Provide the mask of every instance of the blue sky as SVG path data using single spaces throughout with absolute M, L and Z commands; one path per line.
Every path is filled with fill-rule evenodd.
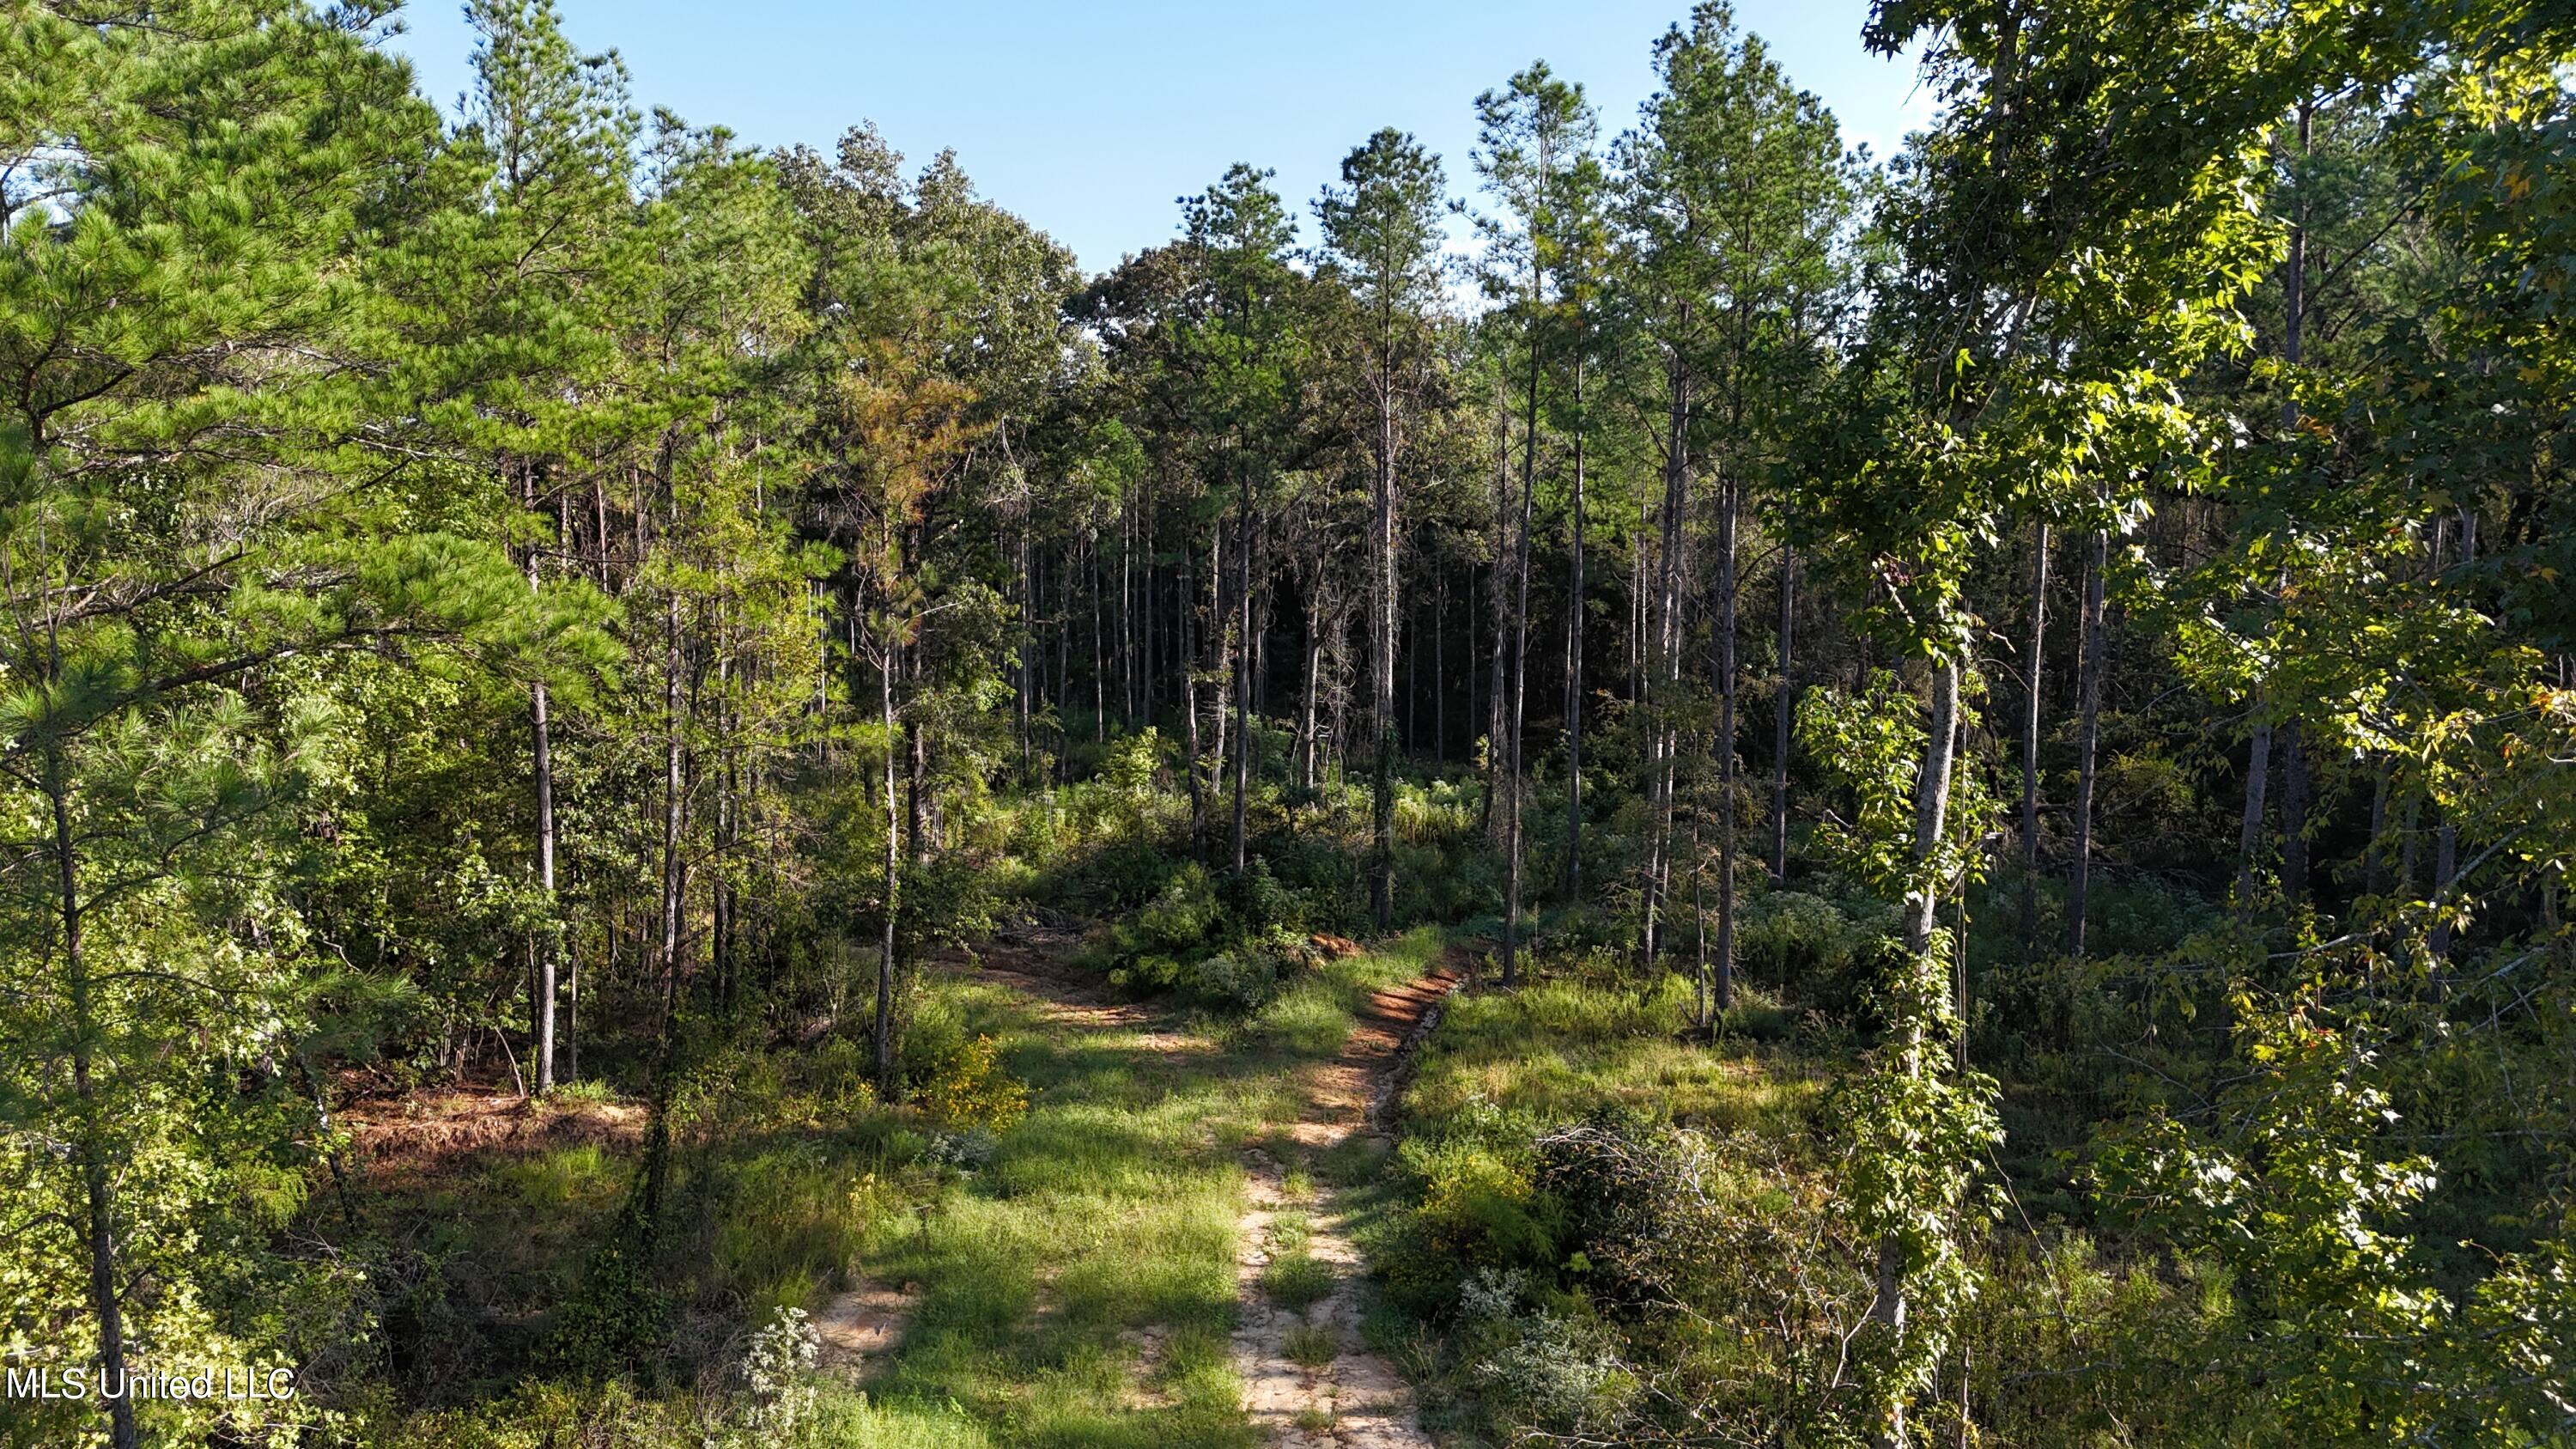
M 670 107 L 694 124 L 723 124 L 754 144 L 828 146 L 848 126 L 868 118 L 916 165 L 951 147 L 981 192 L 1049 232 L 1094 271 L 1173 235 L 1177 197 L 1203 189 L 1237 159 L 1272 168 L 1312 240 L 1310 201 L 1354 145 L 1385 124 L 1413 132 L 1444 157 L 1454 195 L 1472 191 L 1473 98 L 1539 57 L 1584 88 L 1602 114 L 1604 139 L 1631 124 L 1652 86 L 1651 41 L 1688 11 L 1688 0 L 1312 0 L 1300 4 L 1156 0 L 1080 5 L 968 0 L 832 4 L 822 0 L 735 0 L 723 6 L 668 0 L 559 0 L 568 34 L 585 51 L 616 48 L 628 63 L 638 104 Z M 1930 112 L 1910 64 L 1877 59 L 1859 44 L 1865 0 L 1741 0 L 1737 23 L 1765 37 L 1797 83 L 1819 94 L 1842 122 L 1847 141 L 1866 140 L 1883 157 Z M 413 59 L 425 92 L 449 110 L 467 82 L 471 41 L 458 0 L 412 0 L 393 48 Z

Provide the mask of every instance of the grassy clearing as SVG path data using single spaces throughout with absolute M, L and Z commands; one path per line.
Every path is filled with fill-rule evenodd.
M 941 1135 L 910 1112 L 871 1108 L 841 1080 L 848 1067 L 827 1047 L 806 1063 L 773 1054 L 712 1076 L 693 1144 L 676 1167 L 671 1283 L 683 1326 L 712 1366 L 694 1383 L 602 1393 L 547 1383 L 409 1418 L 386 1443 L 442 1449 L 605 1440 L 642 1446 L 727 1442 L 742 1403 L 727 1372 L 744 1331 L 789 1306 L 819 1311 L 852 1281 L 912 1289 L 912 1317 L 901 1339 L 853 1385 L 824 1375 L 792 1434 L 762 1430 L 761 1443 L 942 1449 L 1253 1445 L 1229 1351 L 1237 1307 L 1236 1224 L 1245 1191 L 1242 1152 L 1258 1144 L 1281 1162 L 1295 1200 L 1328 1183 L 1376 1179 L 1387 1157 L 1366 1143 L 1310 1154 L 1285 1131 L 1305 1110 L 1301 1074 L 1337 1055 L 1372 991 L 1420 975 L 1443 949 L 1437 933 L 1417 932 L 1384 951 L 1328 961 L 1241 1021 L 1161 1015 L 1130 1023 L 1069 1022 L 1007 987 L 969 973 L 928 973 L 911 1008 L 924 1033 L 991 1042 L 1002 1068 L 1029 1087 L 1027 1112 L 998 1133 Z M 607 1232 L 634 1179 L 633 1145 L 585 1143 L 533 1153 L 414 1203 L 423 1220 L 441 1222 L 456 1263 L 507 1265 L 507 1315 L 527 1326 L 509 1336 L 483 1332 L 486 1394 L 500 1393 L 507 1349 L 532 1352 L 543 1343 L 550 1309 L 578 1292 L 588 1247 Z M 1302 1312 L 1332 1290 L 1332 1272 L 1304 1251 L 1306 1215 L 1292 1206 L 1272 1228 L 1274 1292 Z M 1309 1333 L 1308 1355 L 1338 1351 Z
M 1790 1045 L 1730 1032 L 1731 1023 L 1763 1019 L 1776 1009 L 1757 992 L 1745 990 L 1714 1046 L 1686 1038 L 1690 985 L 1674 975 L 1646 992 L 1561 979 L 1537 981 L 1511 992 L 1475 991 L 1453 998 L 1440 1030 L 1424 1047 L 1406 1102 L 1407 1117 L 1418 1132 L 1438 1133 L 1472 1112 L 1498 1110 L 1539 1122 L 1570 1121 L 1608 1102 L 1678 1125 L 1788 1139 L 1799 1136 L 1829 1078 L 1821 1061 Z

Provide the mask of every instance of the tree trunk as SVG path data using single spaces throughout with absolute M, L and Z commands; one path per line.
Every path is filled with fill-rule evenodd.
M 1507 794 L 1506 837 L 1506 907 L 1503 944 L 1503 985 L 1516 985 L 1523 875 L 1522 816 L 1523 723 L 1525 718 L 1531 530 L 1538 417 L 1539 353 L 1533 339 L 1520 499 L 1513 569 L 1514 602 L 1511 619 L 1511 664 L 1507 729 L 1509 741 L 1504 773 Z
M 2021 925 L 2025 961 L 2037 956 L 2037 896 L 2039 837 L 2038 830 L 2042 691 L 2050 533 L 2049 523 L 2042 519 L 2035 526 L 2031 603 L 2024 670 L 2026 693 L 2022 726 L 2022 788 L 2020 806 L 2022 868 Z
M 1930 879 L 1929 866 L 1944 832 L 1955 757 L 1962 665 L 1953 658 L 1935 664 L 1930 714 L 1915 799 L 1916 814 L 1912 852 L 1919 880 L 1905 902 L 1904 937 L 1907 953 L 1919 961 L 1929 956 L 1944 882 Z M 1893 1233 L 1882 1236 L 1877 1250 L 1874 1299 L 1868 1315 L 1901 1343 L 1907 1322 L 1903 1244 Z M 1902 1023 L 1902 1068 L 1908 1076 L 1920 1076 L 1924 1023 L 1918 1019 Z M 1901 1403 L 1892 1436 L 1881 1436 L 1879 1443 L 1905 1443 Z
M 2393 768 L 2392 757 L 2383 754 L 2378 758 L 2374 771 L 2374 787 L 2369 819 L 2368 842 L 2366 849 L 2366 890 L 2372 894 L 2383 894 L 2389 887 L 2389 852 L 2386 838 L 2387 812 Z
M 1396 507 L 1396 423 L 1391 358 L 1380 357 L 1379 436 L 1372 492 L 1371 663 L 1372 706 L 1375 735 L 1372 766 L 1372 840 L 1369 885 L 1372 918 L 1380 934 L 1391 929 L 1394 861 L 1391 763 L 1395 750 L 1394 687 L 1395 618 L 1398 605 L 1394 535 Z
M 1719 785 L 1719 847 L 1718 924 L 1715 971 L 1716 1010 L 1722 1012 L 1732 1008 L 1735 929 L 1736 777 L 1737 543 L 1741 493 L 1735 479 L 1721 480 L 1716 599 L 1712 617 L 1713 684 L 1720 705 L 1716 744 Z
M 1179 585 L 1184 597 L 1178 612 L 1179 631 L 1176 642 L 1183 666 L 1178 672 L 1181 676 L 1186 750 L 1185 773 L 1191 820 L 1190 842 L 1194 854 L 1204 853 L 1207 811 L 1202 782 L 1202 744 L 1199 701 L 1199 663 L 1194 635 L 1198 604 L 1194 562 L 1183 567 Z
M 2282 888 L 2285 904 L 2293 908 L 2305 903 L 2309 887 L 2310 853 L 2307 837 L 2309 807 L 2311 803 L 2311 776 L 2301 727 L 2294 721 L 2281 725 L 2278 736 L 2283 756 L 2283 789 L 2280 814 L 2282 838 Z
M 2457 877 L 2457 829 L 2449 811 L 2445 810 L 2436 834 L 2431 897 L 2447 909 L 2449 893 Z M 2432 983 L 2435 999 L 2441 1001 L 2447 994 L 2443 970 L 2451 948 L 2453 933 L 2448 917 L 2435 922 L 2429 933 L 2428 946 L 2433 968 Z
M 556 838 L 548 692 L 542 679 L 531 685 L 532 760 L 537 818 L 538 884 L 547 918 L 536 933 L 535 947 L 538 1008 L 535 1073 L 537 1094 L 552 1090 L 555 1080 L 557 968 L 556 883 Z
M 2295 722 L 2282 727 L 2283 789 L 2281 804 L 2282 854 L 2282 887 L 2285 903 L 2293 907 L 2303 902 L 2308 888 L 2307 810 L 2312 794 L 2308 757 Z M 2303 177 L 2292 185 L 2293 209 L 2283 276 L 2285 305 L 2284 360 L 2293 370 L 2302 362 L 2308 240 Z M 2296 165 L 2304 162 L 2310 144 L 2314 106 L 2304 99 L 2297 106 L 2295 127 Z M 2299 418 L 2295 397 L 2284 402 L 2284 427 L 2294 429 Z
M 95 1051 L 99 1033 L 86 956 L 85 915 L 81 901 L 78 846 L 70 809 L 71 788 L 57 742 L 47 741 L 45 783 L 50 805 L 53 861 L 61 925 L 66 994 L 72 1017 L 72 1082 L 76 1107 L 76 1152 L 80 1161 L 86 1213 L 84 1227 L 91 1309 L 97 1319 L 100 1371 L 106 1385 L 124 1384 L 126 1348 L 117 1263 L 113 1182 L 95 1075 Z M 141 1441 L 130 1395 L 105 1397 L 112 1449 L 137 1449 Z
M 887 745 L 883 773 L 885 842 L 882 861 L 882 920 L 872 1028 L 876 1081 L 880 1101 L 891 1103 L 900 1099 L 893 1034 L 892 1007 L 896 966 L 897 928 L 901 860 L 896 799 L 896 762 L 900 739 L 893 684 L 896 648 L 891 619 L 887 620 L 886 637 L 880 641 L 880 725 Z
M 1585 360 L 1578 354 L 1575 367 L 1576 424 L 1573 439 L 1570 555 L 1564 714 L 1568 756 L 1567 842 L 1563 878 L 1564 895 L 1569 902 L 1580 902 L 1582 889 L 1582 711 L 1583 695 L 1585 571 Z
M 1789 818 L 1789 763 L 1792 749 L 1795 703 L 1793 636 L 1797 559 L 1785 541 L 1781 548 L 1778 585 L 1777 653 L 1779 674 L 1775 702 L 1770 859 L 1771 875 L 1775 883 L 1785 884 Z
M 2250 741 L 2240 832 L 2240 866 L 2235 887 L 2239 909 L 2250 909 L 2256 882 L 2265 813 L 2273 728 L 2269 720 L 2258 717 Z M 2257 699 L 2257 711 L 2268 708 L 2268 690 Z
M 1646 788 L 1651 822 L 1641 888 L 1640 965 L 1650 970 L 1660 951 L 1661 910 L 1668 871 L 1675 801 L 1678 740 L 1671 720 L 1680 673 L 1684 510 L 1688 484 L 1688 433 L 1691 405 L 1689 376 L 1676 356 L 1669 364 L 1669 398 L 1659 550 L 1646 721 Z
M 1254 740 L 1251 725 L 1252 673 L 1256 656 L 1252 604 L 1252 486 L 1247 472 L 1239 490 L 1237 516 L 1235 638 L 1232 663 L 1234 734 L 1231 852 L 1233 870 L 1240 876 L 1247 868 L 1247 809 Z
M 1033 578 L 1034 553 L 1029 518 L 1023 516 L 1018 543 L 1020 610 L 1020 626 L 1013 641 L 1013 676 L 1015 709 L 1023 777 L 1032 767 L 1034 632 L 1036 625 L 1036 603 Z
M 1512 557 L 1509 456 L 1509 408 L 1502 396 L 1497 398 L 1498 439 L 1497 468 L 1494 491 L 1495 557 L 1488 576 L 1488 600 L 1492 625 L 1489 675 L 1486 692 L 1485 794 L 1482 807 L 1487 840 L 1499 851 L 1507 835 L 1496 808 L 1501 792 L 1503 762 L 1507 746 L 1504 721 L 1509 628 L 1508 593 Z
M 1305 608 L 1303 694 L 1298 734 L 1298 783 L 1302 790 L 1317 788 L 1318 721 L 1317 700 L 1324 643 L 1320 624 L 1321 602 L 1318 591 L 1310 586 Z
M 660 967 L 664 975 L 666 996 L 675 997 L 681 938 L 681 910 L 686 864 L 681 841 L 684 804 L 684 769 L 681 706 L 681 663 L 678 590 L 671 586 L 664 601 L 663 697 L 664 727 L 664 803 L 661 838 Z
M 1434 711 L 1432 737 L 1432 754 L 1435 766 L 1446 766 L 1446 698 L 1449 682 L 1445 667 L 1446 575 L 1444 571 L 1437 574 L 1431 635 Z
M 2096 531 L 2087 563 L 2081 619 L 2082 644 L 2079 665 L 2079 740 L 2078 781 L 2072 828 L 2072 859 L 2068 905 L 2067 938 L 2069 954 L 2081 959 L 2086 947 L 2093 804 L 2096 781 L 2100 710 L 2104 684 L 2106 637 L 2105 601 L 2108 545 L 2108 532 Z

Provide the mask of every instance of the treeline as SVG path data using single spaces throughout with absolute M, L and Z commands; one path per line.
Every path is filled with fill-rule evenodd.
M 349 1092 L 465 1076 L 538 1094 L 605 1080 L 652 1108 L 639 1183 L 554 1362 L 596 1372 L 644 1351 L 677 1101 L 714 1050 L 812 1026 L 857 1032 L 880 1100 L 900 1101 L 905 971 L 1029 901 L 1114 917 L 1171 884 L 1086 851 L 1078 820 L 1018 805 L 1103 773 L 1187 798 L 1187 830 L 1151 849 L 1345 929 L 1435 920 L 1491 930 L 1502 986 L 1543 956 L 1695 978 L 1697 1029 L 1726 1027 L 1754 914 L 1841 891 L 1880 902 L 1884 940 L 1845 978 L 1763 983 L 1867 1024 L 1839 1212 L 1873 1257 L 1869 1326 L 1805 1416 L 1904 1443 L 1976 1300 L 2001 1125 L 2083 1156 L 2087 1178 L 2013 1167 L 2152 1252 L 2221 1265 L 2236 1306 L 2169 1350 L 2256 1387 L 2284 1433 L 2540 1443 L 2569 1429 L 2568 1092 L 2569 613 L 2569 20 L 2514 3 L 2264 15 L 2190 3 L 1880 6 L 1868 43 L 1923 51 L 1942 119 L 1881 165 L 1714 4 L 1654 41 L 1657 94 L 1618 131 L 1542 63 L 1476 99 L 1481 139 L 1458 173 L 1397 131 L 1366 138 L 1309 208 L 1241 165 L 1181 204 L 1175 239 L 1095 277 L 940 157 L 915 172 L 864 125 L 831 152 L 760 152 L 631 103 L 618 61 L 575 49 L 544 0 L 474 0 L 476 82 L 457 126 L 416 95 L 372 8 L 194 0 L 139 16 L 47 2 L 11 12 L 0 101 L 0 586 L 8 596 L 6 953 L 0 953 L 0 1257 L 12 1364 L 292 1362 L 326 1383 L 366 1380 L 381 1299 L 331 1248 L 324 1197 L 348 1192 L 336 1114 Z M 1407 851 L 1402 813 L 1437 798 L 1474 813 L 1472 850 Z M 241 1406 L 154 1405 L 155 1433 L 244 1432 Z M 141 1442 L 126 1401 L 39 1426 Z M 1685 1437 L 1699 1386 L 1665 1385 L 1664 1430 Z

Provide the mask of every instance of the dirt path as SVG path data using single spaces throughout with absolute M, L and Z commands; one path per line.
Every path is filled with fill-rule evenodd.
M 1365 1265 L 1348 1236 L 1348 1219 L 1330 1191 L 1310 1184 L 1292 1193 L 1290 1173 L 1268 1151 L 1245 1152 L 1246 1202 L 1238 1221 L 1239 1326 L 1231 1341 L 1249 1418 L 1280 1449 L 1434 1449 L 1418 1425 L 1409 1388 L 1392 1366 L 1365 1346 L 1358 1331 Z M 1336 1058 L 1301 1071 L 1302 1112 L 1283 1133 L 1306 1154 L 1320 1153 L 1362 1132 L 1376 1134 L 1407 1073 L 1411 1049 L 1428 1033 L 1462 973 L 1448 965 L 1420 978 L 1375 992 Z M 1083 1031 L 1119 1033 L 1149 1051 L 1206 1052 L 1216 1045 L 1205 1036 L 1169 1030 L 1153 1009 L 1116 1000 L 1095 978 L 1063 965 L 1079 942 L 1071 932 L 1039 928 L 1009 933 L 974 955 L 951 954 L 933 963 L 1006 985 L 1039 1005 L 1050 1021 Z M 854 1375 L 901 1340 L 915 1304 L 915 1295 L 861 1283 L 838 1295 L 815 1317 L 827 1365 Z M 1274 1303 L 1264 1273 L 1281 1257 L 1312 1259 L 1309 1289 Z
M 1235 1363 L 1245 1385 L 1247 1413 L 1272 1443 L 1293 1449 L 1432 1449 L 1432 1441 L 1418 1426 L 1409 1388 L 1391 1365 L 1364 1345 L 1359 1332 L 1363 1263 L 1347 1236 L 1348 1218 L 1329 1191 L 1310 1186 L 1303 1197 L 1290 1193 L 1288 1174 L 1270 1153 L 1246 1153 L 1247 1203 L 1238 1221 L 1240 1318 L 1233 1342 Z M 1446 969 L 1374 994 L 1335 1061 L 1307 1073 L 1307 1108 L 1289 1134 L 1309 1150 L 1331 1149 L 1362 1130 L 1373 1132 L 1402 1085 L 1412 1046 L 1427 1035 L 1458 978 Z M 1274 1293 L 1263 1281 L 1276 1260 L 1309 1258 L 1329 1276 L 1330 1289 L 1302 1311 L 1293 1306 L 1302 1293 Z

